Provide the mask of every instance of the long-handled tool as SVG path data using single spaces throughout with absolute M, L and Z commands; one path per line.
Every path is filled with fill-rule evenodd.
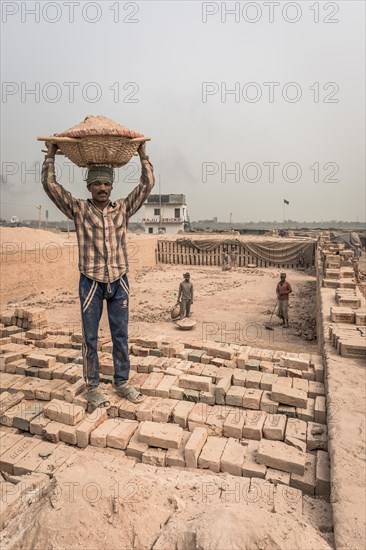
M 265 323 L 265 329 L 270 330 L 274 330 L 273 325 L 271 321 L 276 309 L 278 304 L 278 300 L 276 300 L 276 303 L 274 308 L 271 314 L 271 316 L 269 322 Z

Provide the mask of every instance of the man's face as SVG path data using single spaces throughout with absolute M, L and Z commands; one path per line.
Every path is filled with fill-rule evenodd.
M 111 181 L 110 183 L 102 182 L 93 182 L 89 187 L 89 191 L 91 192 L 92 196 L 93 199 L 99 202 L 105 201 L 109 199 L 113 187 Z
M 280 278 L 281 282 L 284 282 L 286 278 L 286 275 L 281 275 Z
M 185 275 L 184 277 L 186 282 L 189 282 L 190 278 L 190 276 L 189 275 Z

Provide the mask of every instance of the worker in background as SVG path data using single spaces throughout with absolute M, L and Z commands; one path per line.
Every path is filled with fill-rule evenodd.
M 280 273 L 280 280 L 277 285 L 276 289 L 276 293 L 278 301 L 279 306 L 278 307 L 278 317 L 280 317 L 284 328 L 288 328 L 289 324 L 288 319 L 288 314 L 289 294 L 292 293 L 292 289 L 290 283 L 286 281 L 286 273 Z
M 190 317 L 190 308 L 193 303 L 193 285 L 190 281 L 190 275 L 187 271 L 184 275 L 184 280 L 180 283 L 179 287 L 178 298 L 178 302 L 180 305 L 180 319 L 183 319 L 185 317 Z

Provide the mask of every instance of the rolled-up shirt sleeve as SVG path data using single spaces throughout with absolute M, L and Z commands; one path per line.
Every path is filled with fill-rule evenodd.
M 42 184 L 45 191 L 52 201 L 67 218 L 73 219 L 76 208 L 77 208 L 78 200 L 73 197 L 72 194 L 56 181 L 54 165 L 54 161 L 46 158 L 42 167 Z
M 146 160 L 142 160 L 142 171 L 139 185 L 132 190 L 125 200 L 126 204 L 126 215 L 128 219 L 135 214 L 140 208 L 144 202 L 148 197 L 153 187 L 155 182 L 152 164 Z

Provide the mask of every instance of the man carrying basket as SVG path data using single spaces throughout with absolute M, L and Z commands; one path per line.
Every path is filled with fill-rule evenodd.
M 146 153 L 146 146 L 143 142 L 138 149 L 142 171 L 139 185 L 126 197 L 111 201 L 110 197 L 113 186 L 113 169 L 109 166 L 89 166 L 86 182 L 92 199 L 84 200 L 75 198 L 55 180 L 54 159 L 58 146 L 49 142 L 45 142 L 48 149 L 42 169 L 42 182 L 45 192 L 66 217 L 74 220 L 78 240 L 80 277 L 79 290 L 82 315 L 84 376 L 87 386 L 87 399 L 93 408 L 109 405 L 108 397 L 99 387 L 98 338 L 98 330 L 103 308 L 103 300 L 107 301 L 108 316 L 113 346 L 114 376 L 114 386 L 118 395 L 134 403 L 140 403 L 145 397 L 128 383 L 130 367 L 128 351 L 128 310 L 129 302 L 128 263 L 126 247 L 126 236 L 128 221 L 140 208 L 149 195 L 154 185 L 153 168 Z

